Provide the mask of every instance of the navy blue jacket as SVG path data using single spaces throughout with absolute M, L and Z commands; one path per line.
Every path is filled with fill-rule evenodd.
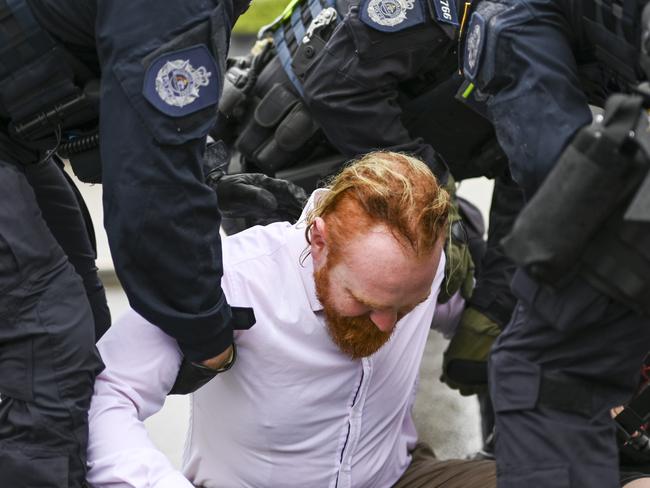
M 173 2 L 165 0 L 28 0 L 34 15 L 50 34 L 101 77 L 100 144 L 103 174 L 104 221 L 117 274 L 134 309 L 176 339 L 187 358 L 196 361 L 215 356 L 232 343 L 231 312 L 220 287 L 222 273 L 219 214 L 216 195 L 204 182 L 202 160 L 207 133 L 215 121 L 231 28 L 240 11 L 231 0 L 186 0 Z

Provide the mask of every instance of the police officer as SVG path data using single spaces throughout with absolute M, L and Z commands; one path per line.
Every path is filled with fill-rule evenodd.
M 512 283 L 519 301 L 510 323 L 497 341 L 490 358 L 490 390 L 496 413 L 496 455 L 500 487 L 618 487 L 617 455 L 609 409 L 629 399 L 636 385 L 636 373 L 650 345 L 649 311 L 650 283 L 648 278 L 650 238 L 646 176 L 650 157 L 644 96 L 610 96 L 617 92 L 630 92 L 647 77 L 638 60 L 642 38 L 647 56 L 648 16 L 644 16 L 645 29 L 642 37 L 641 12 L 646 1 L 609 2 L 544 0 L 482 0 L 475 4 L 464 42 L 464 74 L 487 101 L 488 114 L 507 157 L 515 180 L 522 186 L 529 201 L 504 244 L 508 254 L 521 266 Z M 605 107 L 594 123 L 588 102 Z
M 226 210 L 239 214 L 257 213 L 295 212 L 305 192 L 261 175 L 224 175 L 213 147 L 206 152 L 206 135 L 215 120 L 231 26 L 248 3 L 228 0 L 168 2 L 154 1 L 0 0 L 0 345 L 0 485 L 10 487 L 81 487 L 84 483 L 88 409 L 95 376 L 103 368 L 93 343 L 109 325 L 110 318 L 94 262 L 93 236 L 86 211 L 56 154 L 65 155 L 82 181 L 103 182 L 104 218 L 116 270 L 134 309 L 176 339 L 185 356 L 185 376 L 180 377 L 175 391 L 190 391 L 233 362 L 232 329 L 251 326 L 254 318 L 249 310 L 231 311 L 220 288 L 221 268 L 218 199 Z
M 461 323 L 461 331 L 445 359 L 445 380 L 467 395 L 484 388 L 487 376 L 485 363 L 492 341 L 510 317 L 515 301 L 508 287 L 514 266 L 504 255 L 499 244 L 523 204 L 521 192 L 508 175 L 507 163 L 496 142 L 490 123 L 455 99 L 463 79 L 454 74 L 458 66 L 455 39 L 458 16 L 447 1 L 349 1 L 306 0 L 291 3 L 277 21 L 261 31 L 272 39 L 275 56 L 268 60 L 267 48 L 258 46 L 252 62 L 234 64 L 226 78 L 229 88 L 220 109 L 232 119 L 242 119 L 241 125 L 232 129 L 234 142 L 249 167 L 271 174 L 295 175 L 295 179 L 313 183 L 305 177 L 310 161 L 317 176 L 325 175 L 330 166 L 323 163 L 323 156 L 335 152 L 351 158 L 377 148 L 408 152 L 422 158 L 442 181 L 449 181 L 448 188 L 455 188 L 448 174 L 447 164 L 456 179 L 483 176 L 497 178 L 491 213 L 488 250 L 479 266 L 478 283 L 472 295 L 471 304 Z M 441 293 L 444 301 L 461 287 L 468 297 L 472 287 L 473 271 L 460 226 L 454 226 L 450 238 L 446 293 Z

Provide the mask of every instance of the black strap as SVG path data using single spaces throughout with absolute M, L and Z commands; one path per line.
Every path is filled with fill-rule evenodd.
M 248 307 L 231 307 L 232 317 L 232 328 L 235 330 L 248 330 L 255 324 L 256 320 L 254 312 L 252 308 Z

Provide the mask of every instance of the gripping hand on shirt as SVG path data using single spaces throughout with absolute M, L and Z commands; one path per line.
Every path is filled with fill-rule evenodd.
M 229 150 L 221 140 L 207 145 L 203 163 L 207 183 L 217 194 L 220 209 L 223 215 L 230 218 L 248 218 L 269 221 L 281 221 L 286 220 L 295 221 L 300 215 L 307 200 L 307 195 L 303 189 L 288 181 L 272 178 L 263 174 L 251 173 L 225 174 L 230 158 Z
M 480 311 L 470 306 L 465 309 L 461 317 L 460 323 L 443 356 L 443 363 L 441 380 L 451 388 L 459 390 L 462 396 L 466 396 L 487 391 L 487 364 L 492 345 L 501 330 L 497 323 Z
M 288 181 L 272 178 L 260 173 L 242 173 L 238 174 L 224 175 L 217 179 L 216 183 L 209 183 L 216 191 L 221 212 L 225 216 L 235 218 L 249 218 L 280 221 L 286 220 L 295 221 L 300 215 L 307 198 L 305 191 L 300 187 Z

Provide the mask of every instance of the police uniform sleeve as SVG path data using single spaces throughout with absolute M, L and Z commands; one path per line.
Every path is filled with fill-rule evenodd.
M 379 148 L 412 153 L 434 167 L 436 159 L 433 148 L 422 140 L 411 136 L 400 118 L 402 111 L 398 101 L 398 90 L 400 82 L 413 78 L 437 56 L 441 56 L 450 43 L 449 37 L 430 19 L 426 2 L 415 1 L 407 17 L 392 27 L 387 27 L 381 24 L 395 23 L 396 19 L 379 19 L 375 21 L 366 14 L 372 7 L 381 10 L 380 0 L 367 0 L 353 7 L 345 18 L 340 22 L 316 61 L 307 73 L 304 82 L 304 97 L 313 115 L 331 142 L 345 155 L 351 157 Z M 441 168 L 431 167 L 440 176 Z
M 498 140 L 509 160 L 513 178 L 524 190 L 529 199 L 554 165 L 567 143 L 580 127 L 590 123 L 591 116 L 586 97 L 581 87 L 577 64 L 572 50 L 577 41 L 576 37 L 577 27 L 571 23 L 567 9 L 557 9 L 554 2 L 530 4 L 510 0 L 495 2 L 485 0 L 479 2 L 469 21 L 463 57 L 463 69 L 465 77 L 474 84 L 487 99 L 488 116 L 494 125 Z
M 187 359 L 197 361 L 216 356 L 232 343 L 231 313 L 220 286 L 222 271 L 219 229 L 220 221 L 216 195 L 203 181 L 202 160 L 207 132 L 214 124 L 230 30 L 233 19 L 232 5 L 227 1 L 206 1 L 191 0 L 180 2 L 145 0 L 134 2 L 99 0 L 98 5 L 96 38 L 102 74 L 102 92 L 100 116 L 100 142 L 103 171 L 105 223 L 116 271 L 133 308 L 176 340 Z

